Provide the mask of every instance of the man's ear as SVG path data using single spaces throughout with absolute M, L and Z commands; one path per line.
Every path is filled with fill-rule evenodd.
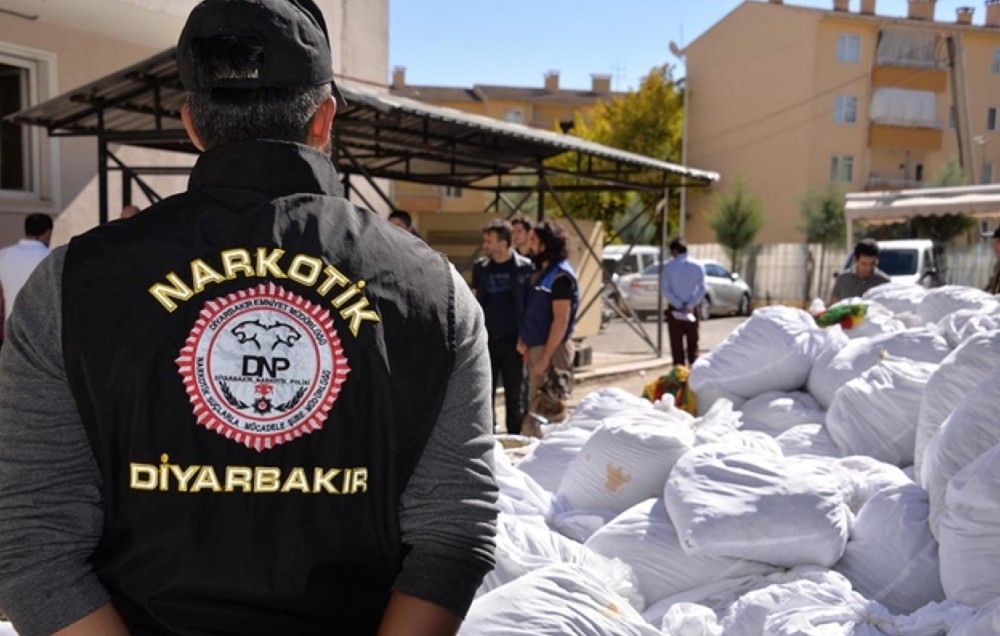
M 307 144 L 312 147 L 320 149 L 326 148 L 330 142 L 332 131 L 332 125 L 337 109 L 337 104 L 332 95 L 322 102 L 316 110 L 309 124 Z
M 194 127 L 191 117 L 190 111 L 187 103 L 183 103 L 181 111 L 181 117 L 186 132 L 190 140 L 199 151 L 204 151 L 205 147 Z

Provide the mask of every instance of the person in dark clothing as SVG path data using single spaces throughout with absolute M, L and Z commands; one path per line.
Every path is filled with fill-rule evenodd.
M 471 286 L 483 309 L 488 336 L 494 400 L 499 377 L 502 379 L 504 389 L 506 433 L 520 434 L 522 414 L 521 390 L 523 375 L 523 361 L 517 350 L 517 342 L 533 266 L 530 260 L 518 254 L 511 246 L 511 223 L 502 219 L 494 219 L 485 225 L 482 231 L 484 256 L 474 266 Z M 497 423 L 494 414 L 494 430 Z
M 528 218 L 524 216 L 518 215 L 510 220 L 512 232 L 511 246 L 522 256 L 528 256 L 528 239 L 534 223 Z
M 454 635 L 494 559 L 497 488 L 493 472 L 488 353 L 481 313 L 466 284 L 444 256 L 345 199 L 330 153 L 331 127 L 338 101 L 325 22 L 312 0 L 205 0 L 192 10 L 177 45 L 178 76 L 189 94 L 180 114 L 190 139 L 201 151 L 185 192 L 158 202 L 126 222 L 107 223 L 75 238 L 40 264 L 21 292 L 0 357 L 0 599 L 0 608 L 21 634 L 220 636 L 367 634 Z
M 388 221 L 395 226 L 419 238 L 424 239 L 413 224 L 412 215 L 404 210 L 394 210 L 387 218 Z

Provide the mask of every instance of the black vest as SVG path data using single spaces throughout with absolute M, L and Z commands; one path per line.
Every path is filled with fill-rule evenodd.
M 134 634 L 231 635 L 374 634 L 405 553 L 399 529 L 399 502 L 439 414 L 454 357 L 454 289 L 446 260 L 415 238 L 338 197 L 339 181 L 327 157 L 294 143 L 251 142 L 204 153 L 192 173 L 189 191 L 161 202 L 132 219 L 100 227 L 71 241 L 64 264 L 62 333 L 67 374 L 103 479 L 105 526 L 92 565 Z

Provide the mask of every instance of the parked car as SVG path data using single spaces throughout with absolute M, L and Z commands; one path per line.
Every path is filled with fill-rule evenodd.
M 878 241 L 879 251 L 878 268 L 887 274 L 893 283 L 921 285 L 925 287 L 936 287 L 944 284 L 945 267 L 943 247 L 929 239 Z M 848 257 L 842 271 L 853 271 L 854 257 L 852 252 Z
M 660 247 L 650 245 L 616 245 L 605 245 L 602 255 L 603 265 L 615 282 L 621 276 L 639 273 L 660 260 Z
M 751 308 L 751 289 L 738 273 L 731 273 L 718 262 L 710 260 L 690 259 L 702 264 L 705 269 L 707 294 L 702 298 L 701 315 L 704 320 L 714 315 L 749 315 Z M 661 265 L 655 264 L 648 267 L 640 273 L 620 277 L 618 285 L 621 293 L 631 306 L 637 318 L 641 320 L 655 316 L 660 292 L 660 277 Z M 664 311 L 667 303 L 664 298 Z

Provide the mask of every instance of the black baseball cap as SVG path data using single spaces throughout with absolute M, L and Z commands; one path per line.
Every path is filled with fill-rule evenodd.
M 316 86 L 329 83 L 339 104 L 344 104 L 344 99 L 334 81 L 331 48 L 327 28 L 321 11 L 312 0 L 204 0 L 192 10 L 180 35 L 176 51 L 178 70 L 181 82 L 188 91 L 221 88 L 251 89 L 264 88 L 298 88 Z M 253 72 L 239 76 L 221 74 L 211 77 L 197 73 L 194 61 L 196 51 L 203 43 L 235 39 L 256 49 L 259 53 L 252 56 L 252 62 L 257 65 Z

